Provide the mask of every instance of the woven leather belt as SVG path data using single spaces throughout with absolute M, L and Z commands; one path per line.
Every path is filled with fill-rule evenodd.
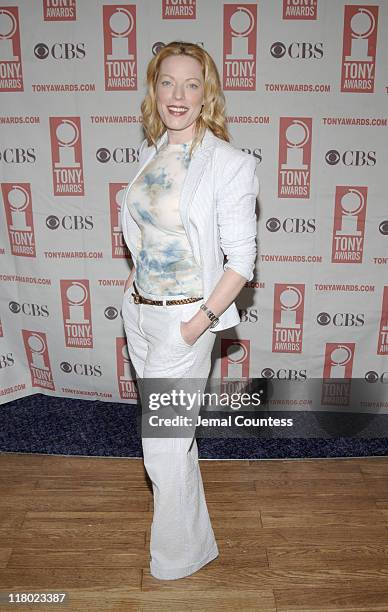
M 133 282 L 133 286 L 134 290 L 131 295 L 133 296 L 135 304 L 147 304 L 154 305 L 163 306 L 164 304 L 162 300 L 155 300 L 149 299 L 144 297 L 139 294 L 136 287 L 135 282 Z M 181 304 L 192 303 L 203 299 L 201 295 L 201 297 L 194 297 L 172 300 L 168 300 L 164 303 L 167 305 L 177 305 Z

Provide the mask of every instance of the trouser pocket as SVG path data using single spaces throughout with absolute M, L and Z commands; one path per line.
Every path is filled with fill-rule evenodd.
M 196 302 L 177 306 L 177 310 L 171 314 L 173 314 L 173 318 L 171 330 L 171 341 L 176 344 L 176 348 L 182 352 L 189 352 L 195 348 L 199 339 L 198 339 L 191 345 L 186 342 L 181 333 L 181 322 L 187 322 L 192 318 L 199 309 L 204 300 L 203 299 Z

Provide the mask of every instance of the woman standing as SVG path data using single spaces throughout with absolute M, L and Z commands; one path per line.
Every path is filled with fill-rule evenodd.
M 141 107 L 146 138 L 140 148 L 138 172 L 128 186 L 124 196 L 121 211 L 122 230 L 134 264 L 125 287 L 122 310 L 129 354 L 139 382 L 145 379 L 171 378 L 175 380 L 196 379 L 204 391 L 211 365 L 211 354 L 217 331 L 235 326 L 241 321 L 234 301 L 246 282 L 253 278 L 256 255 L 256 199 L 259 189 L 254 158 L 229 144 L 224 111 L 225 101 L 215 63 L 207 52 L 195 44 L 175 41 L 163 47 L 147 67 L 147 93 Z M 153 486 L 154 508 L 150 546 L 151 557 L 150 570 L 153 577 L 170 580 L 190 575 L 219 555 L 208 512 L 198 460 L 198 453 L 194 427 L 192 437 L 160 438 L 142 437 L 144 464 Z M 196 421 L 200 406 L 190 416 Z

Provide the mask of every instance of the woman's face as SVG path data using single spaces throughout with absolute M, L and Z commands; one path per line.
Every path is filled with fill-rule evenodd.
M 197 59 L 184 55 L 178 56 L 169 56 L 163 59 L 160 66 L 160 71 L 156 86 L 156 104 L 160 117 L 167 129 L 169 142 L 178 144 L 186 142 L 192 139 L 194 135 L 195 122 L 201 111 L 201 107 L 204 101 L 204 84 L 201 64 Z

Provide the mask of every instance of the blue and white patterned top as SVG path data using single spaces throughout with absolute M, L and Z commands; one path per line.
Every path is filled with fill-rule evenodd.
M 159 296 L 180 294 L 199 297 L 203 295 L 201 269 L 194 259 L 181 218 L 179 210 L 179 200 L 183 183 L 190 161 L 188 157 L 191 142 L 180 144 L 168 144 L 157 153 L 133 184 L 128 194 L 127 203 L 129 211 L 141 231 L 141 247 L 137 256 L 135 281 L 140 290 Z

